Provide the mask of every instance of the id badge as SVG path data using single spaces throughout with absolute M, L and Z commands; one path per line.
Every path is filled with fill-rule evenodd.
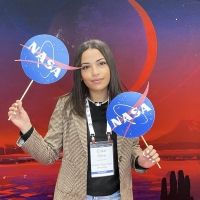
M 114 175 L 114 171 L 113 150 L 113 143 L 112 141 L 110 142 L 105 141 L 105 142 L 90 143 L 90 151 L 91 169 L 91 177 L 102 177 Z

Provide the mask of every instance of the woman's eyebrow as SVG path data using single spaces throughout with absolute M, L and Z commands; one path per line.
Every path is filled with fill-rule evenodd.
M 96 61 L 97 62 L 101 60 L 105 60 L 105 58 L 101 58 Z
M 81 65 L 87 64 L 91 64 L 89 63 L 81 63 Z
M 97 62 L 103 60 L 105 60 L 105 58 L 101 58 L 97 60 L 95 61 Z M 85 63 L 81 63 L 81 65 L 87 64 L 91 64 L 86 62 Z

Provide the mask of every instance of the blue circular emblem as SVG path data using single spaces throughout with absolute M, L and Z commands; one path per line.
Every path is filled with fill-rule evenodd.
M 27 76 L 31 79 L 41 84 L 48 84 L 53 83 L 57 81 L 63 77 L 67 71 L 67 70 L 61 67 L 64 65 L 68 65 L 69 63 L 69 55 L 68 51 L 63 42 L 56 37 L 52 36 L 53 35 L 41 34 L 43 35 L 38 35 L 33 37 L 26 42 L 23 46 L 22 51 L 20 57 L 21 64 L 24 71 Z
M 111 128 L 114 132 L 120 136 L 128 138 L 138 137 L 144 135 L 152 126 L 154 122 L 155 117 L 155 113 L 154 108 L 152 104 L 148 98 L 141 94 L 136 92 L 124 92 L 115 97 L 110 103 L 107 109 L 106 117 Z

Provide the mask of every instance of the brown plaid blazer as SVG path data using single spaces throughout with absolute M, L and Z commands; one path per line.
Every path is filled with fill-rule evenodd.
M 56 106 L 50 120 L 47 134 L 44 138 L 35 130 L 25 143 L 21 144 L 21 139 L 17 140 L 17 144 L 22 147 L 24 151 L 28 152 L 35 159 L 39 162 L 45 164 L 52 164 L 58 159 L 61 151 L 63 150 L 63 154 L 62 161 L 58 176 L 54 194 L 54 200 L 86 200 L 87 182 L 87 168 L 88 164 L 87 143 L 87 130 L 86 119 L 83 118 L 70 112 L 70 108 L 67 109 L 67 114 L 63 115 L 64 106 L 68 96 L 68 95 L 59 98 Z M 117 137 L 118 158 L 120 181 L 120 186 L 121 200 L 133 200 L 132 187 L 132 175 L 131 170 L 135 165 L 135 159 L 141 150 L 138 144 L 138 139 L 126 139 L 121 137 Z

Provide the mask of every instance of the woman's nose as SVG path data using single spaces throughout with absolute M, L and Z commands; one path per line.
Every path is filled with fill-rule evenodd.
M 97 66 L 95 65 L 93 65 L 92 68 L 92 75 L 96 76 L 97 75 L 99 74 L 99 71 Z

